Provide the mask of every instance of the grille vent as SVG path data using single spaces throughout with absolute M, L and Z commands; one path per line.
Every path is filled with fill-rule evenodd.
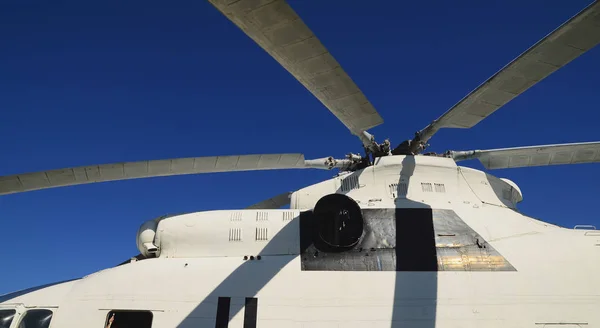
M 389 185 L 389 191 L 393 198 L 406 198 L 408 190 L 408 186 L 406 182 L 402 182 L 400 183 L 393 183 Z
M 359 182 L 358 175 L 350 175 L 345 178 L 341 180 L 341 191 L 343 192 L 347 192 L 354 189 L 358 189 L 359 187 Z
M 445 185 L 443 184 L 438 183 L 434 183 L 434 186 L 435 192 L 441 193 L 445 193 L 446 192 L 445 187 Z
M 233 222 L 238 222 L 242 221 L 242 212 L 234 212 L 232 213 L 231 214 L 230 221 Z
M 294 212 L 284 212 L 283 215 L 283 221 L 291 221 L 294 217 Z
M 258 241 L 267 241 L 268 239 L 268 229 L 264 227 L 257 227 L 256 229 L 255 236 L 255 240 Z
M 257 222 L 263 222 L 268 221 L 268 212 L 266 212 L 260 211 L 262 212 L 257 212 L 256 219 Z
M 237 242 L 242 241 L 242 229 L 240 228 L 230 228 L 229 231 L 229 241 L 232 242 Z
M 432 184 L 430 183 L 421 183 L 423 193 L 424 192 L 433 192 Z

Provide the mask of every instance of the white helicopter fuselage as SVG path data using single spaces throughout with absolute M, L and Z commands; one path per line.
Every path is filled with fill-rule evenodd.
M 433 327 L 441 328 L 476 327 L 594 327 L 600 325 L 600 280 L 597 276 L 600 262 L 600 232 L 593 230 L 567 229 L 530 218 L 517 212 L 516 205 L 523 198 L 516 184 L 473 169 L 457 166 L 453 159 L 430 156 L 388 156 L 379 158 L 373 166 L 304 188 L 292 193 L 290 210 L 228 210 L 201 212 L 167 217 L 149 221 L 140 227 L 137 243 L 142 254 L 155 257 L 135 261 L 97 272 L 80 279 L 31 290 L 0 296 L 0 310 L 16 310 L 10 328 L 16 327 L 30 309 L 47 309 L 51 311 L 50 327 L 105 327 L 110 311 L 151 312 L 151 327 Z M 359 205 L 366 224 L 360 242 L 349 251 L 330 253 L 320 251 L 310 239 L 308 221 L 315 205 L 322 197 L 334 193 L 347 195 Z M 118 328 L 118 312 L 113 327 Z

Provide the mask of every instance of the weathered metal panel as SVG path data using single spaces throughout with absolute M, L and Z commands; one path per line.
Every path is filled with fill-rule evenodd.
M 517 271 L 504 257 L 480 235 L 471 228 L 452 210 L 445 210 L 416 208 L 404 209 L 363 209 L 364 225 L 363 234 L 358 244 L 350 249 L 340 252 L 325 251 L 316 246 L 312 232 L 314 221 L 318 219 L 309 211 L 301 214 L 300 223 L 301 255 L 302 270 L 313 271 Z

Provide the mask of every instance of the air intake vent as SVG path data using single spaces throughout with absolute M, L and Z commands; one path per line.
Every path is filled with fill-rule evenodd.
M 263 222 L 268 221 L 268 212 L 257 212 L 256 219 L 257 222 Z
M 510 187 L 510 189 L 503 189 L 502 194 L 503 198 L 515 204 L 517 203 L 517 199 L 518 197 L 517 193 L 513 187 Z
M 434 186 L 435 192 L 441 193 L 445 193 L 446 192 L 445 187 L 445 185 L 443 184 L 435 183 Z
M 404 182 L 401 182 L 398 187 L 398 197 L 404 198 L 407 196 L 408 192 L 408 184 Z
M 264 227 L 257 227 L 256 229 L 255 236 L 255 240 L 258 241 L 267 241 L 268 239 L 268 229 Z
M 347 192 L 354 189 L 358 189 L 359 187 L 359 182 L 358 175 L 350 175 L 345 178 L 341 180 L 341 191 L 343 192 Z
M 423 193 L 424 192 L 433 192 L 432 184 L 430 183 L 421 183 Z
M 389 191 L 393 198 L 406 198 L 408 189 L 408 187 L 407 183 L 402 182 L 400 183 L 393 183 L 389 185 Z
M 234 212 L 232 213 L 231 214 L 230 221 L 233 222 L 238 222 L 242 221 L 242 217 L 243 213 L 241 212 Z
M 235 242 L 242 241 L 242 229 L 240 228 L 231 228 L 229 231 L 229 241 L 231 242 Z
M 518 195 L 517 191 L 513 188 L 511 188 L 511 193 L 512 197 L 511 200 L 513 204 L 516 204 L 518 201 Z
M 503 189 L 502 193 L 505 200 L 512 201 L 512 190 L 510 189 Z
M 294 212 L 284 212 L 283 215 L 283 219 L 284 223 L 286 221 L 291 221 L 294 217 Z

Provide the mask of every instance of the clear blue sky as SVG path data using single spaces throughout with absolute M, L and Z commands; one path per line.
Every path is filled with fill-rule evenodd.
M 10 0 L 0 3 L 0 176 L 74 166 L 136 160 L 251 153 L 303 152 L 309 157 L 338 156 L 361 150 L 356 138 L 279 65 L 206 1 L 69 1 L 53 2 Z M 541 0 L 517 1 L 293 1 L 289 2 L 369 98 L 386 122 L 371 131 L 381 140 L 388 136 L 395 143 L 402 141 L 442 113 L 520 53 L 584 7 L 590 0 L 555 1 Z M 3 244 L 0 293 L 49 282 L 81 276 L 114 265 L 136 254 L 135 237 L 137 228 L 144 221 L 163 214 L 229 208 L 241 208 L 284 191 L 293 190 L 329 177 L 331 172 L 305 170 L 201 175 L 125 181 L 45 190 L 0 197 L 0 217 Z M 433 151 L 491 148 L 599 140 L 600 48 L 596 48 L 549 77 L 471 130 L 443 130 L 431 140 Z M 600 224 L 596 207 L 599 195 L 600 165 L 589 164 L 493 171 L 496 176 L 512 178 L 523 190 L 522 212 L 569 228 L 577 224 Z M 481 168 L 477 161 L 466 165 Z

